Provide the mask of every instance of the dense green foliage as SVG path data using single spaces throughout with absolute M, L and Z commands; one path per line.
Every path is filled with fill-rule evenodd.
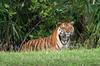
M 50 52 L 46 51 L 45 53 L 45 51 L 39 52 L 25 52 L 27 53 L 23 52 L 0 52 L 0 66 L 100 66 L 100 48 L 96 48 L 98 49 L 94 49 L 86 50 L 88 49 L 73 50 L 62 51 L 56 52 Z
M 98 36 L 100 32 L 100 1 L 98 0 L 0 0 L 0 49 L 9 50 L 15 49 L 16 50 L 20 45 L 22 41 L 26 41 L 30 39 L 42 37 L 50 35 L 50 34 L 52 31 L 56 26 L 59 21 L 64 20 L 71 20 L 75 22 L 75 26 L 74 24 L 75 30 L 75 37 L 77 38 L 74 38 L 73 46 L 77 46 L 78 47 L 83 46 L 89 48 L 94 47 L 94 48 L 98 45 L 99 47 L 100 41 L 100 40 Z

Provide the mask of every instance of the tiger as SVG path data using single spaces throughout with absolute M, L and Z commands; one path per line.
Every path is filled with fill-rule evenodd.
M 31 51 L 46 50 L 61 50 L 65 48 L 68 48 L 71 41 L 70 37 L 73 35 L 74 31 L 74 25 L 73 27 L 74 22 L 72 21 L 68 22 L 60 22 L 60 24 L 55 28 L 51 34 L 52 35 L 50 35 L 46 37 L 35 39 L 30 40 L 27 42 L 26 42 L 23 44 L 22 45 L 20 50 L 23 51 Z

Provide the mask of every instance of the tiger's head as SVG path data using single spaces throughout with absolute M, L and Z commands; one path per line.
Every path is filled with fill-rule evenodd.
M 58 42 L 57 43 L 60 48 L 64 48 L 62 47 L 68 48 L 70 43 L 70 39 L 74 32 L 74 27 L 73 26 L 74 22 L 64 22 L 60 23 L 60 24 L 57 31 L 57 40 Z

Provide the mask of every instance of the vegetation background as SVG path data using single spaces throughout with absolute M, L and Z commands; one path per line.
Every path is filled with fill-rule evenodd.
M 89 48 L 95 48 L 100 46 L 100 0 L 0 0 L 0 50 L 9 51 L 14 51 L 18 50 L 19 47 L 22 42 L 25 41 L 32 39 L 33 39 L 50 35 L 52 31 L 56 26 L 59 21 L 64 20 L 71 20 L 75 22 L 74 26 L 75 28 L 75 37 L 72 44 L 71 48 L 78 48 L 82 47 Z

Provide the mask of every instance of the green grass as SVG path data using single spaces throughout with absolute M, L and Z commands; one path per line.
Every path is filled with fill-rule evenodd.
M 96 48 L 98 49 L 83 49 L 71 50 L 57 51 L 59 52 L 55 51 L 52 52 L 50 51 L 33 52 L 0 52 L 0 66 L 100 66 L 100 48 Z

